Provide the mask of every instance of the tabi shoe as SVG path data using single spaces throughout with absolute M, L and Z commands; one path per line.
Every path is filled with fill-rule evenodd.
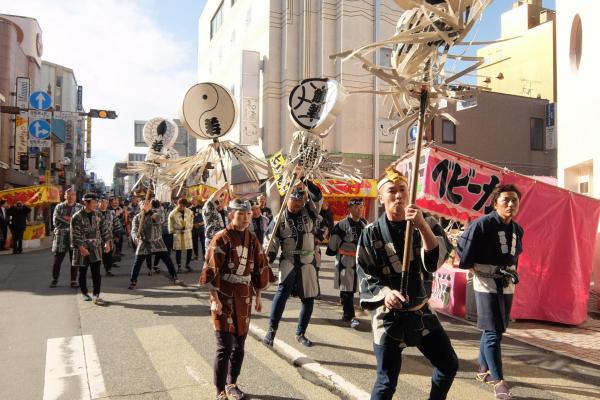
M 229 400 L 241 400 L 246 398 L 244 392 L 241 391 L 236 384 L 228 384 L 230 385 L 226 385 L 225 391 Z
M 77 281 L 71 281 L 70 286 L 70 287 L 75 289 L 79 288 L 79 283 L 78 285 Z
M 107 277 L 113 277 L 115 276 L 111 271 L 107 271 L 106 274 Z
M 53 288 L 57 287 L 57 280 L 55 279 L 53 279 L 50 284 L 49 287 L 52 288 Z
M 301 335 L 296 335 L 296 340 L 304 346 L 307 347 L 312 347 L 313 345 L 312 341 L 311 341 L 307 338 L 306 338 L 304 334 L 299 334 Z
M 130 284 L 128 288 L 129 290 L 133 290 L 137 288 L 136 287 L 137 283 L 135 282 L 130 282 Z
M 269 328 L 262 340 L 262 343 L 270 347 L 273 347 L 274 339 L 275 339 L 276 331 L 270 328 Z
M 82 295 L 83 301 L 92 301 L 92 297 L 90 296 L 88 295 L 90 294 L 84 294 Z
M 511 399 L 514 397 L 513 396 L 507 383 L 505 380 L 501 380 L 495 384 L 494 385 L 494 392 L 496 399 L 505 400 Z
M 225 391 L 222 391 L 217 395 L 216 400 L 228 400 L 228 397 Z
M 353 329 L 357 329 L 359 327 L 360 323 L 359 319 L 353 318 L 352 319 L 350 322 L 350 327 Z

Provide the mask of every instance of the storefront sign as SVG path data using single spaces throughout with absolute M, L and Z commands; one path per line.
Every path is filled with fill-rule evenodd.
M 22 109 L 28 109 L 29 100 L 30 92 L 30 79 L 26 77 L 16 77 L 16 106 Z
M 28 139 L 29 135 L 28 128 L 28 117 L 26 111 L 23 111 L 15 116 L 15 144 L 13 158 L 13 162 L 16 169 L 18 166 L 20 156 L 28 154 Z

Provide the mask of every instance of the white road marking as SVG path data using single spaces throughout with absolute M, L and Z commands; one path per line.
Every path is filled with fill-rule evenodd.
M 87 400 L 95 399 L 104 395 L 106 391 L 103 377 L 94 341 L 91 335 L 47 339 L 47 346 L 43 400 L 53 400 L 61 398 L 69 398 Z

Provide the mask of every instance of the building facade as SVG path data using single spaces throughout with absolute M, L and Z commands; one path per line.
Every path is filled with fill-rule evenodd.
M 24 97 L 26 102 L 28 94 L 17 90 L 17 78 L 24 82 L 23 91 L 39 87 L 41 76 L 41 57 L 43 52 L 42 31 L 37 21 L 32 18 L 0 14 L 0 94 L 4 99 L 3 106 L 18 106 L 17 96 Z M 36 184 L 39 180 L 35 165 L 35 160 L 28 157 L 26 119 L 19 115 L 3 113 L 0 116 L 0 166 L 0 190 L 5 189 Z M 16 130 L 16 123 L 21 127 Z M 20 164 L 23 166 L 21 171 Z
M 52 124 L 52 146 L 50 150 L 48 164 L 51 169 L 53 182 L 65 187 L 73 186 L 78 190 L 82 188 L 85 173 L 84 162 L 85 158 L 84 145 L 84 139 L 85 117 L 78 114 L 83 111 L 82 98 L 82 87 L 78 85 L 75 75 L 72 69 L 42 60 L 41 89 L 51 96 L 54 110 Z
M 489 88 L 493 91 L 497 92 L 544 99 L 555 102 L 557 97 L 556 82 L 556 58 L 555 54 L 556 40 L 555 11 L 542 8 L 542 0 L 518 0 L 513 4 L 513 8 L 501 15 L 501 41 L 478 49 L 477 55 L 485 58 L 486 63 L 498 63 L 483 69 L 477 79 L 478 85 Z
M 445 111 L 459 122 L 458 126 L 444 117 L 437 117 L 428 128 L 425 133 L 427 141 L 434 141 L 437 145 L 474 158 L 530 176 L 539 176 L 556 177 L 557 165 L 557 151 L 544 149 L 546 107 L 549 104 L 547 100 L 492 92 L 481 91 L 478 95 L 476 106 L 464 109 L 450 103 Z M 398 129 L 398 137 L 389 136 L 382 140 L 381 148 L 387 153 L 394 152 L 394 140 L 396 143 L 396 153 L 401 155 L 415 145 L 410 139 L 410 129 L 417 129 L 408 125 Z M 506 118 L 510 118 L 509 124 Z

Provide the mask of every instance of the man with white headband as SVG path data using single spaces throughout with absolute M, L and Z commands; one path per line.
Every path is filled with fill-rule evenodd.
M 360 286 L 360 303 L 363 308 L 370 310 L 373 328 L 377 375 L 370 399 L 391 399 L 396 389 L 401 366 L 402 350 L 407 347 L 417 347 L 433 365 L 432 386 L 429 399 L 436 400 L 445 399 L 458 369 L 458 360 L 447 335 L 436 316 L 428 307 L 428 296 L 423 276 L 438 269 L 448 256 L 451 245 L 443 230 L 434 218 L 425 216 L 416 204 L 408 204 L 409 194 L 407 179 L 392 168 L 388 168 L 378 184 L 378 198 L 385 210 L 381 217 L 362 230 L 357 249 L 357 273 Z M 402 263 L 407 220 L 411 221 L 414 228 L 408 273 L 402 273 Z

